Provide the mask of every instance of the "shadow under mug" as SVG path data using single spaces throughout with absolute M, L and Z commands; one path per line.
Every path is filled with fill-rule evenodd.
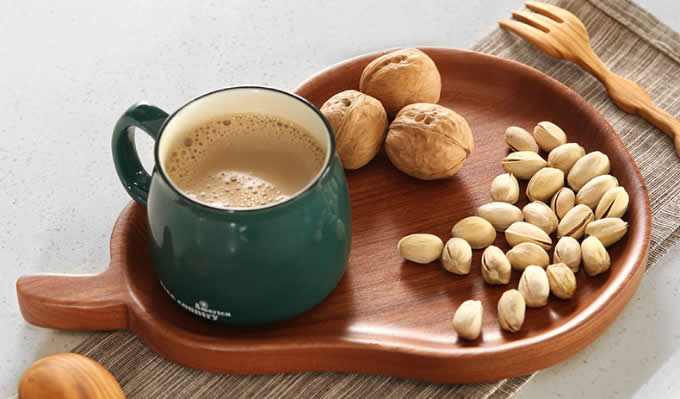
M 164 290 L 179 306 L 200 317 L 221 323 L 240 325 L 268 323 L 289 318 L 308 310 L 326 297 L 335 287 L 344 273 L 350 252 L 351 234 L 350 204 L 344 172 L 335 150 L 334 136 L 329 124 L 317 108 L 299 96 L 272 88 L 250 86 L 227 88 L 209 93 L 192 100 L 171 115 L 152 105 L 137 104 L 128 109 L 119 119 L 113 132 L 112 149 L 116 169 L 123 185 L 134 200 L 146 207 L 150 230 L 149 237 L 153 266 Z M 232 113 L 253 112 L 279 116 L 298 123 L 317 139 L 327 153 L 323 168 L 307 186 L 286 200 L 256 208 L 225 209 L 213 207 L 190 198 L 176 187 L 168 177 L 163 167 L 173 141 L 189 129 Z M 155 166 L 151 176 L 146 173 L 137 155 L 134 140 L 134 127 L 140 128 L 155 140 L 154 153 Z

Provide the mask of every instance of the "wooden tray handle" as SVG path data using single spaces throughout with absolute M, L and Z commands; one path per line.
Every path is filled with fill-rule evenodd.
M 23 276 L 18 279 L 16 285 L 19 306 L 25 320 L 32 324 L 43 327 L 58 329 L 79 330 L 104 330 L 125 329 L 128 325 L 127 299 L 128 295 L 127 290 L 123 287 L 120 274 L 110 270 L 93 275 L 79 275 L 47 274 Z

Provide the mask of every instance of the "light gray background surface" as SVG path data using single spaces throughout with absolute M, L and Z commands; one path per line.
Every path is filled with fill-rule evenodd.
M 68 351 L 88 336 L 84 333 L 55 331 L 34 327 L 23 321 L 16 302 L 15 281 L 22 274 L 42 272 L 101 272 L 109 262 L 108 238 L 115 219 L 129 199 L 115 175 L 110 152 L 110 134 L 117 117 L 130 105 L 142 99 L 171 111 L 193 97 L 213 89 L 238 84 L 254 83 L 291 89 L 308 76 L 342 59 L 385 48 L 421 45 L 467 48 L 496 26 L 496 21 L 522 6 L 520 0 L 462 1 L 258 1 L 204 2 L 171 0 L 163 2 L 91 2 L 82 2 L 3 1 L 0 16 L 0 205 L 0 263 L 4 277 L 0 282 L 0 397 L 12 396 L 21 373 L 36 359 L 60 351 Z M 677 305 L 680 291 L 680 248 L 676 248 L 645 277 L 639 291 L 613 326 L 584 351 L 565 362 L 539 373 L 517 396 L 522 399 L 553 397 L 669 397 L 680 394 L 680 309 Z M 644 0 L 641 4 L 675 30 L 680 30 L 680 3 L 673 0 Z M 143 138 L 139 145 L 146 165 L 151 165 L 151 142 Z

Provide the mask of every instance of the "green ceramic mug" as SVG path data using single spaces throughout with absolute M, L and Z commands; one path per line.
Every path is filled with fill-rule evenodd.
M 304 99 L 294 94 L 270 88 L 249 86 L 228 88 L 209 93 L 192 100 L 171 115 L 154 106 L 143 104 L 134 105 L 123 114 L 114 128 L 112 144 L 114 162 L 121 181 L 132 198 L 147 208 L 152 262 L 163 289 L 179 305 L 197 316 L 222 323 L 240 325 L 268 323 L 289 318 L 308 310 L 326 297 L 338 283 L 347 265 L 351 240 L 351 218 L 348 192 L 343 170 L 335 149 L 334 135 L 330 126 L 318 109 Z M 308 185 L 285 201 L 257 208 L 231 210 L 213 207 L 194 201 L 175 186 L 163 169 L 171 137 L 195 126 L 236 112 L 253 112 L 277 115 L 296 122 L 317 138 L 326 152 L 326 158 L 321 170 Z M 151 176 L 145 172 L 136 153 L 134 141 L 134 127 L 140 128 L 155 140 L 154 154 L 155 166 Z

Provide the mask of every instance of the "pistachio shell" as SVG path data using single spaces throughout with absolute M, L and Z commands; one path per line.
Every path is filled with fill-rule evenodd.
M 577 285 L 574 273 L 568 266 L 563 263 L 549 265 L 546 270 L 546 274 L 548 278 L 551 293 L 555 296 L 561 299 L 570 299 L 573 295 Z
M 442 252 L 441 257 L 442 266 L 448 271 L 455 274 L 462 275 L 468 274 L 470 271 L 472 252 L 470 245 L 464 239 L 453 237 L 447 241 Z
M 477 300 L 465 300 L 456 311 L 453 318 L 453 326 L 458 335 L 462 338 L 470 340 L 474 340 L 478 338 L 481 332 L 483 313 L 483 309 L 481 301 Z
M 556 192 L 551 201 L 551 208 L 557 217 L 561 219 L 565 216 L 567 212 L 573 208 L 575 204 L 575 194 L 569 187 L 564 187 L 557 192 Z
M 506 202 L 514 205 L 519 199 L 519 184 L 516 178 L 510 173 L 505 173 L 495 177 L 491 184 L 491 195 L 493 200 L 499 202 Z
M 505 171 L 513 174 L 516 178 L 528 180 L 539 170 L 547 165 L 547 163 L 541 156 L 534 152 L 526 151 L 520 151 L 518 152 L 514 152 L 505 157 L 502 162 L 503 167 Z
M 502 329 L 511 332 L 516 332 L 520 330 L 525 319 L 526 305 L 524 298 L 518 290 L 512 289 L 504 292 L 499 301 L 497 307 L 498 320 Z
M 534 137 L 538 145 L 546 152 L 550 152 L 555 148 L 567 142 L 567 136 L 563 130 L 552 122 L 544 121 L 538 123 L 534 130 Z
M 506 229 L 505 234 L 505 238 L 509 245 L 515 246 L 523 242 L 532 242 L 547 250 L 552 246 L 552 240 L 545 232 L 538 227 L 525 222 L 515 222 Z
M 482 276 L 485 282 L 495 285 L 500 284 L 505 284 L 509 283 L 511 275 L 511 266 L 509 261 L 501 249 L 495 246 L 491 245 L 484 250 L 481 260 L 481 270 Z
M 511 126 L 506 129 L 505 134 L 505 141 L 510 147 L 513 151 L 525 151 L 538 152 L 538 146 L 533 138 L 530 133 L 523 129 L 515 126 Z
M 620 187 L 615 187 L 607 191 L 600 200 L 595 211 L 595 218 L 598 219 L 610 217 L 617 217 L 619 218 L 623 216 L 627 210 L 629 202 L 629 196 L 624 187 L 618 186 Z
M 558 225 L 557 232 L 557 237 L 560 238 L 565 236 L 569 236 L 579 240 L 583 236 L 586 227 L 594 218 L 591 208 L 582 204 L 580 204 L 575 206 L 566 213 Z
M 628 228 L 628 223 L 619 218 L 604 218 L 590 222 L 586 227 L 585 232 L 586 236 L 596 236 L 604 246 L 608 247 L 619 241 L 627 232 Z
M 567 176 L 567 181 L 570 187 L 575 191 L 579 190 L 589 181 L 593 178 L 600 175 L 609 174 L 611 165 L 608 156 L 599 151 L 595 151 L 587 154 L 579 159 L 572 167 Z
M 518 290 L 523 296 L 528 307 L 539 307 L 544 306 L 547 302 L 549 294 L 549 282 L 545 270 L 539 266 L 531 265 L 525 268 L 519 281 Z
M 565 263 L 574 273 L 578 272 L 581 261 L 581 248 L 579 242 L 575 239 L 566 235 L 565 237 L 560 238 L 555 247 L 553 255 L 553 263 Z
M 453 237 L 457 237 L 465 239 L 470 244 L 471 248 L 476 249 L 484 248 L 492 244 L 496 236 L 496 232 L 492 224 L 480 217 L 476 216 L 472 216 L 462 219 L 454 225 L 451 232 Z
M 477 210 L 477 215 L 483 218 L 492 224 L 496 230 L 496 231 L 503 232 L 508 226 L 517 221 L 523 221 L 523 216 L 522 211 L 517 207 L 511 204 L 504 202 L 493 202 L 480 206 Z
M 560 169 L 546 167 L 539 170 L 532 176 L 528 184 L 526 192 L 529 199 L 533 201 L 541 201 L 545 202 L 551 198 L 556 192 L 564 186 L 564 174 Z
M 407 260 L 418 263 L 424 264 L 432 262 L 441 256 L 443 245 L 443 241 L 438 237 L 431 234 L 412 234 L 402 238 L 397 245 L 401 256 Z
M 523 215 L 526 222 L 534 225 L 540 228 L 548 234 L 554 233 L 558 225 L 558 220 L 552 209 L 542 202 L 538 201 L 534 201 L 534 202 L 527 204 L 522 210 Z
M 601 175 L 594 178 L 587 182 L 578 192 L 576 196 L 576 202 L 579 204 L 585 204 L 594 210 L 597 206 L 603 195 L 610 189 L 618 186 L 618 181 L 614 176 L 608 175 Z
M 523 242 L 510 249 L 506 254 L 506 256 L 514 270 L 523 270 L 530 265 L 534 265 L 542 267 L 546 267 L 549 263 L 549 256 L 545 249 L 538 245 L 530 242 Z
M 576 143 L 566 143 L 555 148 L 548 154 L 548 166 L 562 170 L 565 174 L 568 173 L 577 160 L 585 155 L 585 151 L 583 147 Z
M 597 237 L 593 236 L 589 236 L 581 243 L 582 257 L 584 270 L 587 275 L 592 277 L 605 272 L 610 268 L 611 260 L 609 255 L 606 249 Z

